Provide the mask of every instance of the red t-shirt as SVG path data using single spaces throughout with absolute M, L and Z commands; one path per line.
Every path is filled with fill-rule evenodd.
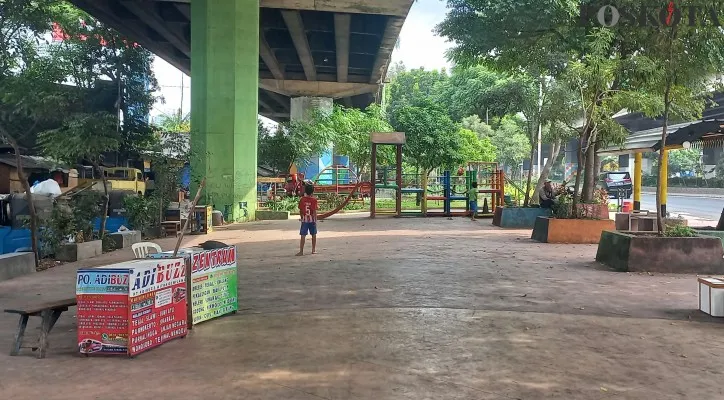
M 316 216 L 317 206 L 317 199 L 311 196 L 305 196 L 300 199 L 299 203 L 299 207 L 301 219 L 302 222 L 317 222 Z

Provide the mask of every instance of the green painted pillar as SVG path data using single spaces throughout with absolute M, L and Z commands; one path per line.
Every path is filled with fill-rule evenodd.
M 254 220 L 256 205 L 257 137 L 259 38 L 259 0 L 193 0 L 191 4 L 191 108 L 192 180 L 196 186 L 205 175 L 207 181 L 206 188 L 199 204 L 208 204 L 225 213 L 228 221 Z

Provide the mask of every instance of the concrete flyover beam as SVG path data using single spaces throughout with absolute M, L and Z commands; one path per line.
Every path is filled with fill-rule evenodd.
M 128 10 L 139 18 L 144 23 L 152 27 L 167 41 L 177 48 L 182 53 L 188 57 L 191 57 L 191 51 L 190 44 L 183 38 L 183 34 L 173 32 L 155 11 L 148 8 L 149 2 L 131 1 L 121 1 L 121 4 Z
M 259 83 L 259 87 L 265 90 L 287 96 L 294 97 L 318 97 L 341 98 L 354 96 L 367 93 L 373 93 L 377 91 L 379 87 L 377 84 L 361 83 L 349 83 L 314 81 L 286 80 L 264 79 L 260 79 Z
M 308 41 L 302 18 L 299 11 L 282 10 L 281 12 L 284 20 L 287 26 L 299 58 L 304 70 L 307 80 L 312 81 L 316 81 L 317 77 L 315 65 Z
M 388 20 L 384 33 L 372 71 L 370 83 L 379 83 L 385 76 L 391 59 L 391 55 L 396 43 L 405 20 L 405 18 L 391 17 Z
M 275 79 L 284 79 L 284 68 L 280 64 L 277 59 L 273 51 L 268 44 L 265 38 L 263 29 L 259 31 L 259 52 L 262 59 L 267 66 L 271 72 Z
M 273 8 L 295 10 L 324 11 L 328 12 L 343 13 L 376 14 L 402 17 L 406 17 L 414 0 L 261 0 L 259 5 L 263 8 Z M 190 0 L 157 0 L 160 1 L 167 1 L 177 3 L 190 3 Z
M 336 49 L 337 69 L 337 81 L 343 83 L 347 82 L 348 78 L 350 43 L 350 38 L 351 14 L 334 14 L 334 20 Z

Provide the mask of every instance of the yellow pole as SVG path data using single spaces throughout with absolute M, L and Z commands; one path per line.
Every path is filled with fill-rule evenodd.
M 642 153 L 636 152 L 634 158 L 634 194 L 634 210 L 641 210 L 641 202 L 642 180 Z
M 663 153 L 662 158 L 662 164 L 661 169 L 662 173 L 660 177 L 661 182 L 659 183 L 661 187 L 661 210 L 658 211 L 662 214 L 662 218 L 666 218 L 667 191 L 668 189 L 668 149 L 662 149 Z

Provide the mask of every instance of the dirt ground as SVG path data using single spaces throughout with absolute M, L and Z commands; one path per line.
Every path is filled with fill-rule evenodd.
M 204 237 L 191 237 L 189 244 L 211 239 L 238 245 L 240 313 L 198 325 L 187 338 L 176 340 L 132 359 L 122 357 L 82 358 L 76 355 L 75 309 L 63 314 L 50 337 L 51 347 L 45 360 L 36 360 L 28 350 L 16 357 L 8 356 L 18 317 L 2 313 L 0 321 L 0 399 L 526 399 L 724 399 L 722 386 L 723 324 L 698 312 L 695 275 L 626 274 L 611 271 L 594 262 L 596 245 L 556 245 L 533 243 L 527 230 L 503 230 L 492 227 L 489 220 L 474 222 L 464 219 L 369 219 L 359 215 L 336 216 L 320 223 L 319 254 L 295 258 L 299 227 L 296 221 L 261 222 L 229 228 Z M 0 283 L 0 308 L 73 296 L 75 269 L 131 259 L 131 251 L 120 251 L 82 263 L 73 264 Z M 172 239 L 158 241 L 165 249 L 172 248 Z

